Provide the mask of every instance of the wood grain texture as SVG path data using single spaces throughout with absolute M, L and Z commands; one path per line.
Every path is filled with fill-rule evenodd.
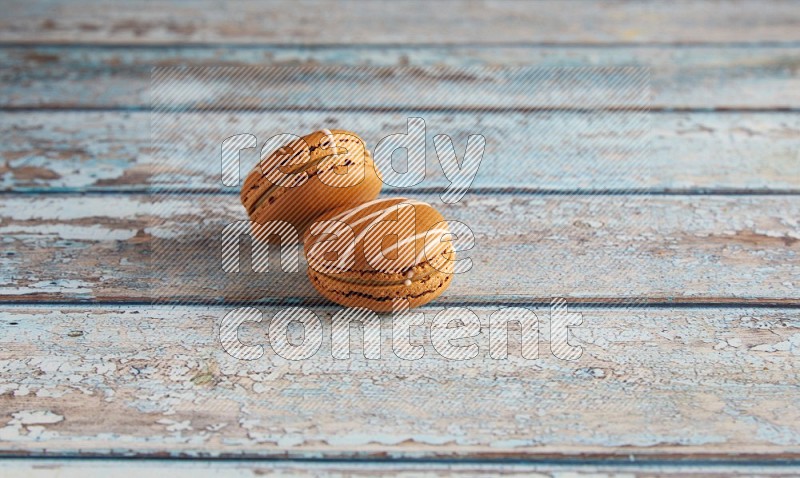
M 77 48 L 44 46 L 0 48 L 0 106 L 18 108 L 43 107 L 53 108 L 120 107 L 128 108 L 149 107 L 151 72 L 152 67 L 187 66 L 265 67 L 270 66 L 368 66 L 390 68 L 414 66 L 436 72 L 436 68 L 470 68 L 480 66 L 494 68 L 521 66 L 552 67 L 617 67 L 639 65 L 650 67 L 651 107 L 657 109 L 732 109 L 800 108 L 800 47 L 703 47 L 681 48 L 645 47 L 594 48 L 590 47 L 489 47 L 482 45 L 455 47 L 425 47 L 394 46 L 383 48 L 359 47 L 227 47 L 219 45 L 208 47 L 187 47 Z M 474 80 L 449 78 L 460 87 L 470 87 Z M 375 74 L 373 85 L 387 84 L 387 79 Z M 363 104 L 370 98 L 356 98 L 356 103 Z M 414 103 L 411 96 L 405 103 Z
M 560 113 L 428 113 L 416 113 L 425 119 L 428 133 L 428 163 L 426 179 L 417 189 L 443 188 L 450 184 L 439 165 L 432 142 L 434 134 L 450 134 L 459 157 L 463 156 L 464 141 L 469 134 L 482 133 L 488 142 L 482 165 L 472 188 L 517 188 L 546 191 L 600 191 L 614 189 L 658 191 L 800 191 L 800 116 L 792 113 L 752 113 L 717 115 L 704 113 L 660 113 L 648 117 L 627 113 L 591 115 Z M 182 191 L 235 191 L 220 181 L 219 147 L 225 137 L 246 131 L 257 135 L 260 144 L 279 132 L 305 133 L 323 127 L 342 127 L 358 132 L 372 149 L 383 136 L 407 130 L 406 119 L 415 113 L 335 113 L 327 112 L 204 114 L 201 122 L 182 128 L 173 124 L 160 135 L 169 140 L 161 149 L 172 148 L 180 152 L 159 162 L 169 165 L 169 176 L 154 177 L 150 113 L 100 112 L 14 112 L 0 117 L 0 132 L 6 139 L 0 146 L 0 188 L 4 191 L 82 192 L 87 191 L 144 191 L 156 181 Z M 257 150 L 242 151 L 242 178 L 257 161 Z M 178 124 L 193 115 L 175 115 Z
M 652 478 L 693 475 L 714 478 L 735 476 L 760 477 L 792 477 L 798 474 L 798 466 L 768 463 L 748 464 L 730 464 L 718 463 L 700 464 L 672 463 L 668 465 L 647 463 L 568 464 L 550 463 L 531 464 L 486 462 L 480 463 L 425 463 L 397 461 L 367 461 L 343 462 L 275 460 L 238 461 L 200 460 L 189 461 L 134 459 L 105 459 L 101 460 L 77 459 L 30 458 L 0 461 L 0 469 L 6 477 L 13 478 L 18 476 L 28 478 L 50 477 L 56 472 L 60 478 L 126 478 L 130 476 L 162 476 L 167 474 L 175 478 L 204 478 L 221 476 L 240 477 L 283 476 L 311 477 L 328 476 L 336 478 L 394 476 L 411 478 L 457 476 L 461 477 L 508 476 L 520 476 L 534 478 L 594 478 L 647 477 Z
M 507 1 L 478 1 L 440 2 L 435 9 L 421 0 L 394 2 L 390 5 L 377 2 L 345 2 L 334 8 L 326 1 L 233 2 L 222 5 L 209 0 L 187 4 L 173 1 L 156 9 L 142 0 L 113 6 L 97 0 L 84 0 L 79 2 L 13 2 L 5 7 L 0 29 L 0 41 L 12 43 L 67 43 L 78 42 L 102 44 L 221 43 L 341 44 L 346 43 L 380 44 L 549 43 L 588 43 L 599 44 L 642 43 L 789 42 L 800 40 L 800 13 L 792 2 L 779 0 L 723 2 L 682 1 L 677 3 L 649 2 L 643 4 L 617 1 L 577 2 L 569 6 L 557 1 L 526 3 Z
M 628 300 L 683 303 L 730 302 L 798 303 L 800 279 L 798 264 L 800 202 L 796 196 L 730 196 L 532 195 L 472 194 L 455 205 L 443 205 L 435 194 L 413 196 L 434 203 L 446 219 L 464 222 L 474 233 L 477 247 L 463 256 L 472 258 L 473 270 L 456 277 L 441 303 L 545 301 L 561 296 L 585 302 Z M 270 273 L 225 274 L 221 269 L 221 230 L 228 223 L 246 218 L 236 195 L 197 195 L 156 197 L 114 194 L 86 196 L 8 196 L 0 205 L 0 231 L 3 235 L 0 295 L 4 301 L 146 301 L 152 299 L 211 303 L 217 301 L 265 303 L 296 301 L 313 303 L 319 300 L 303 273 L 282 273 L 273 252 Z M 241 270 L 250 271 L 246 261 Z
M 550 354 L 549 314 L 536 308 L 541 323 L 538 360 L 522 359 L 516 339 L 512 340 L 506 361 L 488 357 L 488 318 L 498 307 L 472 307 L 482 323 L 481 334 L 462 343 L 478 343 L 478 356 L 458 362 L 439 355 L 428 337 L 437 307 L 424 307 L 425 325 L 413 331 L 411 340 L 425 347 L 422 359 L 404 362 L 392 352 L 391 319 L 383 318 L 381 359 L 366 360 L 356 334 L 350 360 L 331 357 L 330 318 L 337 308 L 313 308 L 324 326 L 319 352 L 302 361 L 283 359 L 269 347 L 268 325 L 277 308 L 263 308 L 264 321 L 247 323 L 238 330 L 242 343 L 264 345 L 264 356 L 248 362 L 229 357 L 218 341 L 218 324 L 227 309 L 192 307 L 8 307 L 0 320 L 0 448 L 5 454 L 187 457 L 544 459 L 567 460 L 614 458 L 626 460 L 796 460 L 800 453 L 800 391 L 797 366 L 800 353 L 800 316 L 797 309 L 699 308 L 571 308 L 582 314 L 583 323 L 572 330 L 573 344 L 582 347 L 582 357 L 569 363 Z M 303 341 L 300 329 L 289 329 L 291 340 Z
M 0 175 L 0 326 L 0 455 L 57 458 L 0 460 L 0 475 L 126 476 L 152 474 L 199 477 L 220 471 L 242 476 L 291 474 L 357 476 L 391 473 L 412 476 L 509 474 L 526 476 L 797 475 L 800 461 L 800 194 L 800 7 L 788 1 L 682 2 L 460 2 L 345 3 L 334 9 L 322 2 L 151 3 L 84 1 L 4 2 L 0 22 Z M 476 122 L 488 129 L 489 152 L 472 194 L 442 212 L 475 230 L 474 266 L 438 302 L 422 309 L 426 325 L 412 334 L 426 351 L 421 361 L 402 361 L 392 351 L 390 317 L 382 318 L 382 359 L 366 361 L 357 340 L 349 360 L 332 359 L 330 323 L 338 309 L 321 302 L 301 273 L 279 274 L 273 253 L 272 273 L 227 275 L 219 270 L 219 227 L 244 217 L 236 193 L 218 185 L 218 132 L 233 128 L 265 135 L 275 126 L 303 131 L 333 124 L 362 132 L 373 145 L 383 135 L 401 130 L 410 109 L 423 110 L 431 133 L 449 133 L 460 148 Z M 652 142 L 645 166 L 631 144 L 644 123 L 586 117 L 520 110 L 575 107 L 589 97 L 557 102 L 536 83 L 512 80 L 515 99 L 484 93 L 513 67 L 616 67 L 649 66 Z M 169 130 L 180 153 L 165 176 L 178 194 L 154 197 L 141 194 L 153 178 L 149 118 L 153 66 L 302 66 L 280 74 L 267 85 L 240 85 L 225 97 L 199 76 L 180 106 L 265 109 L 262 114 L 206 117 L 202 128 Z M 323 345 L 318 353 L 303 362 L 281 359 L 269 346 L 268 326 L 279 304 L 310 307 L 323 321 Z M 542 321 L 538 360 L 524 360 L 513 341 L 508 361 L 488 358 L 488 320 L 495 309 L 514 304 L 534 309 Z M 472 307 L 482 322 L 478 357 L 464 361 L 445 360 L 432 346 L 427 327 L 442 307 Z M 265 356 L 249 363 L 231 358 L 218 341 L 220 320 L 233 306 L 246 304 L 260 306 L 265 321 L 240 328 L 243 342 L 265 345 Z M 548 312 L 538 305 L 565 296 L 584 322 L 572 332 L 584 355 L 573 363 L 551 355 Z M 433 201 L 447 182 L 436 164 L 413 196 Z M 606 89 L 601 106 L 634 109 L 644 105 Z M 353 83 L 331 66 L 368 66 Z M 319 84 L 339 96 L 317 95 Z M 156 458 L 152 461 L 121 461 L 119 457 Z M 227 306 L 180 305 L 225 301 Z M 585 151 L 604 152 L 601 164 Z M 475 106 L 492 112 L 457 112 Z M 153 298 L 173 305 L 147 306 Z

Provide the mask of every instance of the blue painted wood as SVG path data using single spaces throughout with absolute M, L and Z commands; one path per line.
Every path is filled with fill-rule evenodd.
M 746 0 L 732 3 L 594 2 L 567 9 L 562 3 L 469 2 L 452 12 L 411 3 L 394 10 L 373 2 L 330 9 L 318 4 L 237 5 L 175 3 L 159 9 L 136 2 L 20 2 L 4 5 L 0 23 L 0 187 L 7 193 L 0 203 L 0 297 L 29 304 L 0 312 L 0 407 L 6 415 L 0 433 L 0 453 L 45 456 L 227 457 L 386 460 L 366 473 L 409 467 L 407 460 L 441 461 L 450 472 L 455 458 L 470 461 L 468 473 L 509 472 L 508 461 L 582 464 L 581 472 L 735 473 L 718 462 L 746 464 L 745 474 L 796 473 L 773 465 L 798 462 L 797 338 L 798 144 L 800 93 L 800 11 L 793 2 Z M 255 87 L 255 96 L 216 101 L 216 107 L 304 105 L 312 109 L 357 108 L 340 118 L 341 112 L 275 113 L 269 121 L 237 120 L 236 127 L 269 130 L 274 123 L 310 130 L 333 123 L 362 132 L 371 142 L 403 122 L 406 108 L 476 106 L 508 109 L 475 114 L 426 111 L 431 126 L 464 138 L 479 119 L 495 141 L 475 184 L 481 190 L 445 212 L 474 225 L 479 235 L 474 274 L 462 278 L 436 306 L 473 305 L 483 320 L 498 305 L 546 300 L 555 293 L 584 304 L 585 326 L 575 336 L 586 349 L 584 363 L 563 363 L 546 354 L 540 363 L 441 362 L 428 342 L 422 362 L 373 364 L 337 361 L 232 363 L 215 340 L 216 308 L 149 308 L 152 247 L 184 247 L 203 269 L 216 270 L 214 254 L 180 229 L 177 238 L 157 235 L 152 220 L 201 222 L 242 216 L 234 192 L 216 190 L 210 150 L 214 138 L 194 137 L 169 182 L 182 190 L 158 216 L 141 191 L 150 179 L 149 85 L 152 66 L 280 65 L 371 65 L 386 67 L 360 79 L 385 94 L 378 103 L 332 73 L 326 85 L 350 92 L 330 98 L 310 90 L 309 76 L 282 76 L 308 92 L 276 101 Z M 631 121 L 590 127 L 587 117 L 506 110 L 554 106 L 551 98 L 527 94 L 518 100 L 463 93 L 448 103 L 432 100 L 444 84 L 463 92 L 502 76 L 447 76 L 451 69 L 649 65 L 654 110 L 651 151 L 645 168 L 630 149 Z M 330 315 L 298 281 L 288 297 L 263 276 L 234 292 L 224 280 L 173 299 L 198 300 L 216 289 L 236 300 L 270 304 L 283 297 Z M 93 468 L 38 461 L 24 473 L 53 469 L 85 477 Z M 583 151 L 608 151 L 606 161 L 639 175 L 611 174 Z M 604 468 L 592 460 L 656 460 L 656 466 Z M 436 167 L 415 195 L 447 186 Z M 185 267 L 178 274 L 190 288 L 203 286 L 196 269 Z M 424 74 L 400 84 L 391 81 L 402 70 Z M 163 460 L 160 471 L 180 475 L 179 462 Z M 247 341 L 263 340 L 266 329 L 245 329 Z M 234 472 L 262 474 L 266 469 L 234 464 Z M 335 473 L 363 473 L 345 460 Z M 359 28 L 319 28 L 322 20 Z M 644 309 L 617 308 L 620 303 L 652 304 Z M 522 473 L 566 471 L 533 466 Z M 299 471 L 282 460 L 279 472 Z M 404 111 L 372 111 L 390 104 Z M 214 98 L 197 94 L 187 103 Z M 562 130 L 585 133 L 559 138 Z
M 611 459 L 625 474 L 685 471 L 702 464 L 698 473 L 725 472 L 736 463 L 752 473 L 760 466 L 797 465 L 799 422 L 792 419 L 800 406 L 800 389 L 796 384 L 799 328 L 797 309 L 693 307 L 570 308 L 582 314 L 583 324 L 573 329 L 571 342 L 584 350 L 578 361 L 562 361 L 551 354 L 550 317 L 546 308 L 533 308 L 541 320 L 538 360 L 523 360 L 513 333 L 508 360 L 489 358 L 489 316 L 498 309 L 492 304 L 471 307 L 483 325 L 478 336 L 458 342 L 479 344 L 479 356 L 466 360 L 449 360 L 438 353 L 430 341 L 431 323 L 442 307 L 432 304 L 421 309 L 425 325 L 414 329 L 413 340 L 425 349 L 422 359 L 407 362 L 394 355 L 390 317 L 383 318 L 381 359 L 365 360 L 360 332 L 353 328 L 350 359 L 332 358 L 330 321 L 338 307 L 311 307 L 322 323 L 322 343 L 317 353 L 302 361 L 279 357 L 268 344 L 269 323 L 281 307 L 261 307 L 263 322 L 242 324 L 239 334 L 242 343 L 264 345 L 264 356 L 252 361 L 235 360 L 220 345 L 217 327 L 228 308 L 126 306 L 10 306 L 0 319 L 0 383 L 5 421 L 0 449 L 5 453 L 48 457 L 151 457 L 167 468 L 205 463 L 218 472 L 219 458 L 271 459 L 286 466 L 286 459 L 318 460 L 330 466 L 348 467 L 379 459 L 385 467 L 416 460 L 419 466 L 452 466 L 455 471 L 490 461 L 495 464 L 601 465 Z M 129 460 L 129 472 L 146 473 L 144 460 Z M 208 458 L 211 463 L 171 458 Z M 450 313 L 452 318 L 466 317 L 464 310 Z M 7 460 L 0 462 L 0 474 L 10 466 Z M 475 470 L 481 477 L 492 470 Z M 191 476 L 204 476 L 194 468 Z
M 800 108 L 800 49 L 796 47 L 705 47 L 677 48 L 624 46 L 615 48 L 577 47 L 492 47 L 477 45 L 468 47 L 445 47 L 422 48 L 410 46 L 379 48 L 359 46 L 327 47 L 229 47 L 221 46 L 199 47 L 59 47 L 49 46 L 0 48 L 0 65 L 4 66 L 0 79 L 0 106 L 24 108 L 35 107 L 66 108 L 110 108 L 137 109 L 150 107 L 150 73 L 153 66 L 226 66 L 231 67 L 336 65 L 390 67 L 414 66 L 459 68 L 524 66 L 547 67 L 606 67 L 640 65 L 649 67 L 652 92 L 651 107 L 659 109 L 743 109 Z M 375 98 L 354 97 L 347 106 L 379 106 Z M 375 86 L 386 80 L 378 77 L 370 80 Z M 386 102 L 396 93 L 385 91 Z M 327 104 L 323 98 L 319 105 L 323 108 Z M 404 99 L 413 104 L 413 96 Z
M 441 189 L 452 183 L 444 175 L 431 140 L 435 134 L 450 134 L 459 158 L 463 157 L 467 135 L 483 134 L 488 144 L 472 189 L 514 189 L 534 192 L 609 191 L 694 193 L 757 192 L 789 193 L 800 189 L 800 116 L 792 113 L 742 113 L 721 115 L 705 113 L 660 113 L 647 116 L 640 113 L 585 114 L 556 112 L 510 113 L 434 113 L 428 112 L 386 113 L 335 113 L 327 112 L 206 114 L 200 122 L 186 123 L 195 115 L 177 116 L 158 134 L 166 140 L 160 149 L 174 151 L 158 157 L 171 174 L 154 177 L 153 156 L 158 152 L 151 145 L 150 114 L 145 112 L 14 112 L 0 116 L 0 132 L 6 140 L 0 143 L 0 190 L 23 192 L 145 192 L 154 181 L 179 191 L 212 191 L 236 194 L 238 189 L 223 186 L 220 179 L 220 144 L 229 135 L 249 131 L 257 136 L 261 145 L 278 132 L 294 132 L 301 135 L 322 127 L 350 129 L 362 135 L 371 150 L 385 136 L 406 130 L 408 116 L 418 115 L 427 121 L 427 175 L 415 190 Z M 241 178 L 257 163 L 257 150 L 244 150 L 241 156 Z
M 800 241 L 800 203 L 795 196 L 731 196 L 541 195 L 468 194 L 456 204 L 443 204 L 438 194 L 411 192 L 410 196 L 433 204 L 446 219 L 465 223 L 474 233 L 476 248 L 461 255 L 472 258 L 473 268 L 457 277 L 437 304 L 545 301 L 562 296 L 578 302 L 740 303 L 753 302 L 799 304 L 800 271 L 795 264 Z M 206 194 L 161 195 L 106 194 L 89 196 L 9 195 L 0 204 L 0 235 L 12 238 L 3 244 L 0 274 L 8 279 L 0 287 L 0 297 L 5 301 L 47 300 L 73 302 L 149 301 L 154 298 L 171 302 L 214 303 L 223 299 L 231 303 L 274 303 L 283 299 L 320 300 L 303 272 L 284 273 L 273 263 L 269 273 L 225 274 L 221 268 L 221 231 L 227 224 L 248 218 L 237 196 Z
M 70 2 L 15 2 L 5 7 L 0 25 L 0 42 L 79 42 L 113 44 L 235 43 L 240 44 L 276 43 L 283 44 L 482 44 L 511 43 L 556 44 L 597 44 L 654 43 L 658 44 L 800 42 L 800 14 L 793 2 L 777 0 L 746 0 L 708 4 L 698 0 L 681 2 L 680 7 L 664 2 L 620 2 L 609 0 L 582 2 L 566 7 L 559 1 L 520 2 L 499 0 L 450 2 L 435 9 L 425 0 L 402 0 L 391 4 L 345 1 L 334 6 L 327 0 L 308 1 L 240 2 L 224 6 L 212 0 L 193 2 L 166 2 L 157 8 L 142 0 L 110 4 L 101 0 L 82 0 Z

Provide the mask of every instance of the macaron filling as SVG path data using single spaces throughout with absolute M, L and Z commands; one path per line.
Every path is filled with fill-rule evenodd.
M 423 289 L 416 290 L 412 293 L 402 293 L 402 295 L 397 295 L 396 289 L 389 288 L 389 290 L 383 289 L 379 287 L 375 288 L 348 284 L 343 287 L 332 287 L 321 284 L 319 277 L 310 274 L 311 281 L 323 294 L 336 301 L 333 297 L 346 298 L 356 297 L 365 299 L 374 305 L 377 304 L 389 304 L 397 298 L 414 299 L 418 299 L 429 296 L 435 296 L 440 294 L 443 289 L 447 287 L 453 276 L 448 274 L 443 276 L 438 282 L 434 281 L 432 285 Z M 377 310 L 382 311 L 387 311 L 391 309 L 382 306 Z M 372 307 L 372 305 L 362 303 L 358 306 L 363 306 Z M 429 277 L 435 277 L 432 273 Z

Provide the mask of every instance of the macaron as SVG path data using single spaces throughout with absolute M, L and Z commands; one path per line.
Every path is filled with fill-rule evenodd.
M 308 225 L 323 213 L 335 209 L 367 202 L 377 197 L 382 185 L 382 179 L 362 138 L 350 131 L 324 129 L 299 138 L 295 137 L 268 154 L 262 150 L 262 159 L 248 175 L 243 184 L 240 196 L 243 205 L 252 221 L 261 224 L 271 221 L 285 221 L 297 229 L 297 241 L 301 238 Z M 256 235 L 262 228 L 253 228 Z
M 307 274 L 316 290 L 323 296 L 336 303 L 348 307 L 362 307 L 378 312 L 393 311 L 393 303 L 398 299 L 408 299 L 408 307 L 418 307 L 440 296 L 452 282 L 455 257 L 447 222 L 435 208 L 425 202 L 399 197 L 372 200 L 356 206 L 339 208 L 322 215 L 308 229 L 304 237 L 304 249 L 308 265 Z

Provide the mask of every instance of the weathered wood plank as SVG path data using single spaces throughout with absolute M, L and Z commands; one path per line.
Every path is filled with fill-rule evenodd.
M 704 47 L 682 48 L 645 47 L 595 48 L 463 47 L 437 48 L 391 47 L 378 49 L 365 47 L 302 48 L 262 47 L 240 48 L 229 47 L 109 48 L 41 47 L 0 47 L 0 106 L 21 108 L 36 107 L 66 108 L 77 107 L 146 107 L 150 105 L 151 68 L 156 67 L 179 66 L 222 66 L 237 67 L 349 65 L 391 68 L 413 66 L 435 72 L 432 67 L 467 68 L 482 66 L 492 68 L 519 66 L 556 67 L 616 67 L 639 65 L 650 67 L 651 107 L 660 109 L 681 108 L 800 108 L 800 48 L 792 47 Z M 376 98 L 357 96 L 348 100 L 350 105 L 376 103 Z M 473 84 L 468 75 L 460 78 L 450 77 L 449 82 L 468 88 Z M 376 88 L 390 84 L 384 72 L 369 81 Z M 405 96 L 405 103 L 419 102 L 418 98 Z M 381 97 L 383 106 L 392 97 Z
M 490 69 L 480 66 L 454 69 L 448 68 L 411 66 L 397 67 L 343 67 L 339 65 L 313 65 L 288 68 L 187 68 L 157 67 L 153 69 L 150 93 L 152 108 L 158 111 L 178 111 L 199 109 L 233 111 L 242 109 L 260 111 L 325 108 L 334 110 L 375 109 L 381 111 L 413 108 L 443 110 L 576 109 L 632 109 L 645 110 L 650 107 L 649 70 L 644 67 L 629 66 L 621 68 L 607 67 L 551 68 L 502 66 Z
M 752 113 L 719 115 L 702 113 L 661 113 L 650 116 L 643 125 L 639 114 L 605 114 L 601 116 L 555 113 L 424 113 L 417 113 L 426 120 L 429 144 L 427 176 L 419 188 L 439 188 L 448 186 L 431 143 L 434 134 L 445 133 L 452 137 L 460 158 L 463 154 L 463 144 L 468 134 L 481 133 L 487 138 L 487 149 L 473 188 L 523 188 L 548 191 L 582 189 L 589 192 L 616 189 L 659 191 L 800 191 L 800 115 L 789 113 Z M 143 191 L 154 181 L 149 113 L 101 112 L 14 112 L 0 116 L 0 133 L 5 139 L 0 146 L 0 188 L 4 191 Z M 205 114 L 202 122 L 170 134 L 180 143 L 174 146 L 182 154 L 170 158 L 169 186 L 183 190 L 236 191 L 220 183 L 219 149 L 223 139 L 233 134 L 250 131 L 262 142 L 277 132 L 304 133 L 322 127 L 341 127 L 359 132 L 372 149 L 383 136 L 406 130 L 406 119 L 415 113 L 373 113 L 287 112 L 268 114 Z M 242 178 L 257 161 L 256 149 L 242 152 Z M 647 152 L 634 149 L 644 137 L 648 143 Z
M 473 307 L 482 324 L 481 333 L 461 344 L 477 343 L 478 355 L 463 361 L 445 359 L 432 345 L 428 331 L 439 308 L 424 307 L 425 325 L 414 331 L 412 340 L 425 348 L 420 360 L 404 361 L 392 352 L 391 318 L 383 318 L 381 358 L 366 360 L 360 335 L 354 335 L 350 359 L 332 359 L 330 321 L 337 308 L 314 308 L 324 327 L 319 352 L 303 360 L 285 360 L 268 345 L 268 324 L 278 309 L 265 307 L 262 323 L 247 322 L 238 332 L 242 343 L 264 345 L 264 355 L 253 361 L 238 361 L 226 353 L 218 340 L 218 326 L 226 308 L 7 307 L 0 319 L 0 449 L 9 454 L 57 455 L 327 458 L 467 458 L 677 460 L 797 460 L 800 455 L 800 361 L 800 316 L 797 309 L 635 308 L 623 309 L 571 308 L 582 314 L 583 324 L 572 329 L 572 343 L 583 348 L 577 361 L 558 360 L 550 351 L 549 314 L 536 310 L 541 322 L 538 360 L 521 358 L 518 340 L 512 340 L 507 360 L 493 360 L 488 354 L 488 318 L 497 308 Z M 291 340 L 303 341 L 299 329 L 290 329 Z
M 800 247 L 800 196 L 604 196 L 469 194 L 456 205 L 443 205 L 436 195 L 413 195 L 436 204 L 446 219 L 462 221 L 474 231 L 477 247 L 464 255 L 473 258 L 473 270 L 457 276 L 441 303 L 489 300 L 503 302 L 549 301 L 551 297 L 561 296 L 589 302 L 629 299 L 683 303 L 749 301 L 794 304 L 800 302 L 800 271 L 797 252 Z M 160 300 L 212 302 L 222 300 L 238 302 L 317 301 L 304 273 L 286 273 L 279 270 L 277 253 L 269 273 L 224 274 L 220 268 L 221 230 L 232 221 L 247 219 L 236 195 L 191 195 L 163 197 L 154 205 L 146 195 L 108 195 L 84 196 L 7 196 L 0 204 L 0 231 L 3 235 L 0 294 L 4 301 L 54 300 L 59 301 L 143 301 L 154 296 Z
M 569 464 L 549 463 L 530 464 L 526 463 L 437 463 L 433 462 L 421 463 L 397 461 L 362 461 L 343 462 L 276 460 L 251 461 L 189 460 L 105 459 L 101 460 L 36 458 L 0 461 L 0 470 L 6 477 L 49 478 L 55 473 L 61 478 L 125 478 L 131 476 L 170 476 L 176 478 L 208 478 L 220 476 L 241 477 L 284 476 L 311 477 L 328 476 L 337 478 L 391 476 L 415 478 L 426 477 L 469 476 L 521 476 L 535 478 L 589 477 L 594 478 L 645 477 L 652 478 L 686 475 L 720 478 L 732 476 L 796 476 L 800 468 L 796 466 L 770 463 L 740 464 L 710 463 L 706 464 L 666 463 L 657 464 L 625 463 L 590 464 L 573 463 Z
M 334 6 L 326 1 L 236 2 L 222 6 L 209 0 L 187 4 L 173 1 L 156 9 L 144 1 L 127 2 L 123 5 L 111 5 L 98 0 L 85 0 L 78 2 L 13 2 L 5 7 L 0 27 L 0 41 L 28 43 L 54 42 L 129 43 L 227 43 L 334 44 L 351 43 L 376 44 L 417 43 L 455 44 L 474 43 L 594 43 L 598 44 L 639 43 L 788 42 L 800 41 L 800 12 L 790 1 L 763 1 L 715 2 L 685 1 L 676 5 L 659 2 L 639 3 L 607 1 L 582 3 L 566 9 L 559 1 L 524 3 L 505 1 L 461 2 L 442 2 L 434 8 L 420 0 L 395 2 L 390 6 L 379 3 L 347 2 Z

